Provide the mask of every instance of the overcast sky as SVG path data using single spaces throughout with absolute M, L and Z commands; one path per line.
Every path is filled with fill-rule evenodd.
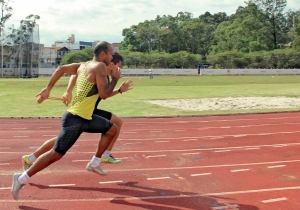
M 225 12 L 229 15 L 233 14 L 239 6 L 245 6 L 244 0 L 220 0 L 216 1 L 204 0 L 119 0 L 115 1 L 77 0 L 13 0 L 10 4 L 13 9 L 13 15 L 6 25 L 6 27 L 14 25 L 15 28 L 19 26 L 20 20 L 25 18 L 29 14 L 39 15 L 41 19 L 38 21 L 40 33 L 40 42 L 46 46 L 51 46 L 54 41 L 59 40 L 67 40 L 71 34 L 75 34 L 75 41 L 93 41 L 98 40 L 112 42 L 110 43 L 123 41 L 122 30 L 146 20 L 151 20 L 155 19 L 157 15 L 161 16 L 166 15 L 176 16 L 178 12 L 191 12 L 195 18 L 207 11 L 212 14 L 220 12 Z M 300 9 L 299 0 L 288 0 L 286 9 L 290 9 L 295 11 Z

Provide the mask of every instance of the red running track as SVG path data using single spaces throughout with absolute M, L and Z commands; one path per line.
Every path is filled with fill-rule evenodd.
M 121 133 L 112 152 L 114 156 L 123 160 L 120 165 L 102 164 L 103 168 L 110 173 L 105 177 L 96 175 L 85 170 L 86 165 L 93 155 L 99 138 L 98 134 L 83 134 L 64 158 L 50 166 L 30 179 L 29 183 L 19 192 L 20 201 L 13 200 L 10 191 L 12 174 L 22 171 L 21 159 L 22 155 L 31 153 L 46 140 L 57 135 L 60 127 L 60 119 L 1 119 L 0 134 L 0 194 L 0 209 L 42 210 L 47 209 L 119 209 L 126 210 L 145 209 L 176 210 L 180 209 L 213 210 L 223 210 L 236 209 L 255 210 L 260 209 L 271 210 L 300 210 L 300 124 L 299 119 L 300 113 L 277 113 L 271 114 L 237 115 L 226 116 L 159 118 L 124 118 Z

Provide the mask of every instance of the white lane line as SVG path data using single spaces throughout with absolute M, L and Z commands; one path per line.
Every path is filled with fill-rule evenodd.
M 117 183 L 121 183 L 124 181 L 119 180 L 117 181 L 109 181 L 103 182 L 99 182 L 99 184 L 108 184 Z
M 236 138 L 243 137 L 247 136 L 247 134 L 246 134 L 241 134 L 237 135 L 232 136 Z
M 87 162 L 91 160 L 89 160 L 72 160 L 72 162 Z
M 278 145 L 273 145 L 273 147 L 286 147 L 288 145 L 284 144 L 276 144 Z
M 38 128 L 43 129 L 48 128 L 46 129 L 51 128 L 53 127 L 40 127 Z
M 147 178 L 147 180 L 159 180 L 166 179 L 170 179 L 170 177 L 157 177 L 155 178 Z
M 137 142 L 133 143 L 126 143 L 123 145 L 128 145 L 141 144 L 141 142 Z
M 261 148 L 247 148 L 244 150 L 259 150 Z
M 258 125 L 246 125 L 244 126 L 236 126 L 239 127 L 244 128 L 256 126 Z
M 14 136 L 14 138 L 28 138 L 30 136 Z
M 126 169 L 117 169 L 109 170 L 112 172 L 118 172 L 137 171 L 150 171 L 169 170 L 182 170 L 193 169 L 208 168 L 212 168 L 229 167 L 233 167 L 248 166 L 265 165 L 285 163 L 299 163 L 300 161 L 300 160 L 291 160 L 287 161 L 283 161 L 265 162 L 257 162 L 237 164 L 231 164 L 215 165 L 197 166 L 183 167 L 179 167 L 161 168 L 144 168 Z
M 152 158 L 161 157 L 165 157 L 167 155 L 157 155 L 155 156 L 145 156 L 145 158 Z
M 0 147 L 0 149 L 10 149 L 10 147 Z
M 279 165 L 275 166 L 269 166 L 266 168 L 275 168 L 286 167 L 286 165 Z
M 279 198 L 266 200 L 261 201 L 264 203 L 268 203 L 282 201 L 287 200 L 287 198 L 285 197 L 281 198 Z
M 213 152 L 219 153 L 226 152 L 230 152 L 232 150 L 218 150 L 220 151 L 215 151 Z
M 155 143 L 166 143 L 171 141 L 155 141 Z
M 49 187 L 64 187 L 71 186 L 75 186 L 75 184 L 52 184 L 54 185 L 49 185 Z
M 43 135 L 41 136 L 48 137 L 56 137 L 58 135 Z
M 4 188 L 0 188 L 0 190 L 10 190 L 12 188 L 10 187 L 2 187 Z
M 1 167 L 3 165 L 10 165 L 10 163 L 0 163 Z
M 182 153 L 182 155 L 197 155 L 201 153 L 199 153 Z
M 138 132 L 123 132 L 121 133 L 128 134 L 136 134 Z
M 205 138 L 216 139 L 220 139 L 224 137 L 222 136 L 204 136 L 199 138 Z
M 186 142 L 189 141 L 197 141 L 199 139 L 189 139 L 187 140 L 182 140 Z
M 216 210 L 232 209 L 237 209 L 238 210 L 237 206 L 238 207 L 240 206 L 236 204 L 227 204 L 229 205 L 215 207 L 211 207 L 211 209 Z
M 152 133 L 158 133 L 163 131 L 149 131 Z
M 236 170 L 229 170 L 232 172 L 238 172 L 249 171 L 251 169 L 240 169 Z
M 89 202 L 101 201 L 124 200 L 128 201 L 129 200 L 146 200 L 161 199 L 165 201 L 166 199 L 183 198 L 197 198 L 213 196 L 237 195 L 242 194 L 248 194 L 266 192 L 282 191 L 291 190 L 300 190 L 300 186 L 296 186 L 292 187 L 273 188 L 261 189 L 252 190 L 238 191 L 232 191 L 222 192 L 212 193 L 200 194 L 184 195 L 184 194 L 168 196 L 155 196 L 133 197 L 123 197 L 118 198 L 114 197 L 98 198 L 91 198 L 83 199 L 85 198 L 75 199 L 53 199 L 33 200 L 35 199 L 22 200 L 22 203 L 29 203 L 27 204 L 35 203 L 39 203 L 60 202 L 64 203 L 77 202 L 86 202 L 91 201 Z M 12 199 L 8 200 L 7 199 L 5 200 L 0 200 L 0 203 L 16 203 L 16 201 Z
M 192 177 L 197 176 L 202 176 L 211 175 L 213 173 L 203 173 L 201 174 L 191 174 L 191 176 L 194 176 Z
M 187 130 L 173 130 L 177 132 L 182 132 Z
M 232 127 L 228 126 L 225 126 L 227 127 L 219 127 L 223 129 L 228 129 Z

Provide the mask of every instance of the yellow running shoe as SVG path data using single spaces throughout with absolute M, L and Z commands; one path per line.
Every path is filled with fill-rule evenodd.
M 122 162 L 123 161 L 119 159 L 115 159 L 111 154 L 108 158 L 104 158 L 102 155 L 101 160 L 102 163 L 107 163 L 118 164 Z
M 25 155 L 22 157 L 23 169 L 25 171 L 26 171 L 32 166 L 32 162 L 31 164 L 29 160 L 29 155 Z

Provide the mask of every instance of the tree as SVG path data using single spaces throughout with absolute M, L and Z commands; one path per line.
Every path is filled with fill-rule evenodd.
M 12 12 L 11 14 L 12 9 L 9 5 L 9 2 L 10 4 L 11 0 L 0 0 L 1 8 L 1 12 L 0 27 L 1 45 L 1 46 L 5 45 L 4 44 L 4 36 L 3 30 L 5 26 L 6 21 L 12 16 Z M 1 72 L 3 76 L 3 62 L 4 64 L 3 57 L 3 46 L 1 52 Z
M 77 63 L 84 62 L 92 60 L 93 56 L 93 49 L 91 48 L 86 48 L 86 49 L 78 51 L 71 52 L 65 55 L 62 60 L 61 62 L 61 66 L 62 65 L 73 63 Z
M 265 17 L 264 21 L 263 22 L 268 29 L 268 33 L 273 42 L 274 49 L 278 48 L 278 44 L 280 43 L 285 44 L 286 40 L 286 34 L 288 29 L 287 25 L 287 21 L 285 16 L 283 13 L 283 11 L 287 4 L 287 0 L 250 0 L 247 4 L 255 3 L 258 7 L 263 13 Z
M 5 48 L 10 50 L 8 51 L 11 53 L 7 56 L 5 61 L 10 59 L 11 56 L 14 55 L 16 56 L 20 52 L 22 47 L 24 47 L 27 54 L 29 55 L 33 54 L 31 52 L 33 49 L 33 47 L 39 47 L 36 45 L 34 45 L 33 40 L 33 32 L 36 25 L 36 21 L 40 19 L 40 16 L 31 14 L 21 21 L 21 25 L 18 29 L 12 28 L 14 27 L 9 27 L 10 32 L 9 33 L 6 37 Z M 31 61 L 31 57 L 24 57 L 28 60 L 25 62 L 30 63 Z M 19 61 L 17 58 L 17 63 L 18 65 Z
M 300 51 L 300 36 L 298 36 L 294 39 L 293 44 L 293 49 L 294 49 L 298 51 Z

